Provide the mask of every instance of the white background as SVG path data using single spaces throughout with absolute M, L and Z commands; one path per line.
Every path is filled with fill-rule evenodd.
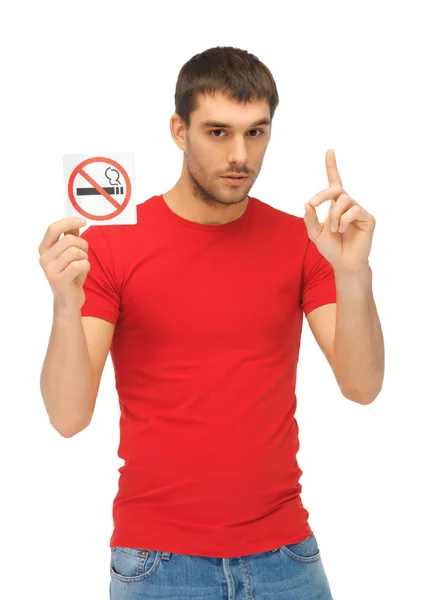
M 335 600 L 392 600 L 442 597 L 443 488 L 442 483 L 443 333 L 443 161 L 442 22 L 438 17 L 439 2 L 283 2 L 165 3 L 97 1 L 55 2 L 12 2 L 1 11 L 1 220 L 2 408 L 1 431 L 1 537 L 2 597 L 12 600 L 40 596 L 46 599 L 108 599 L 111 514 L 121 460 L 117 457 L 119 409 L 110 357 L 106 363 L 92 424 L 78 435 L 65 440 L 50 426 L 38 385 L 52 322 L 52 292 L 39 265 L 38 247 L 49 224 L 63 217 L 62 154 L 97 147 L 134 152 L 138 203 L 170 189 L 180 176 L 182 154 L 171 138 L 168 119 L 174 112 L 173 94 L 179 69 L 190 57 L 210 47 L 230 45 L 251 51 L 271 69 L 281 95 L 263 168 L 251 194 L 282 210 L 303 217 L 304 203 L 326 186 L 325 151 L 333 147 L 345 190 L 375 216 L 377 222 L 370 259 L 373 274 L 374 294 L 385 337 L 386 371 L 383 390 L 372 405 L 361 406 L 342 397 L 328 364 L 304 320 L 297 387 L 302 492 Z M 328 203 L 317 211 L 324 219 Z

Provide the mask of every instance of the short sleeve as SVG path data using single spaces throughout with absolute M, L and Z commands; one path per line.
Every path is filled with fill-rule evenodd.
M 301 308 L 306 316 L 312 310 L 322 305 L 332 303 L 336 303 L 336 288 L 334 271 L 331 264 L 320 252 L 312 241 L 309 238 L 304 260 L 302 272 L 301 297 Z
M 88 273 L 83 287 L 85 294 L 85 302 L 81 309 L 81 316 L 92 316 L 101 318 L 110 322 L 116 325 L 119 316 L 120 308 L 120 296 L 118 288 L 116 284 L 114 268 L 110 246 L 101 226 L 91 226 L 79 235 L 88 242 L 88 259 L 90 263 L 90 269 Z

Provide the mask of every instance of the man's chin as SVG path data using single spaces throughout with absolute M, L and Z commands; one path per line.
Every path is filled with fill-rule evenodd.
M 227 205 L 232 205 L 239 204 L 246 201 L 248 196 L 248 195 L 244 194 L 240 197 L 235 197 L 232 193 L 232 197 L 228 199 L 224 198 L 218 198 L 218 202 L 221 204 Z

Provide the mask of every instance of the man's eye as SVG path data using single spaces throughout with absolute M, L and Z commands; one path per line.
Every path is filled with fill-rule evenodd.
M 219 129 L 217 130 L 213 130 L 210 132 L 210 136 L 211 135 L 217 132 L 221 132 L 225 130 Z M 249 131 L 256 131 L 262 133 L 263 133 L 263 130 L 261 129 L 253 129 Z M 212 136 L 215 137 L 222 137 L 224 136 L 215 135 L 217 136 Z M 251 137 L 259 137 L 259 135 L 255 135 Z

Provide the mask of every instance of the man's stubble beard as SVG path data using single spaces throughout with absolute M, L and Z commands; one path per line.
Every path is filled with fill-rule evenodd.
M 254 182 L 250 183 L 243 196 L 236 202 L 226 202 L 217 196 L 208 191 L 199 181 L 200 177 L 199 178 L 200 171 L 198 167 L 195 171 L 197 175 L 194 175 L 191 165 L 196 163 L 189 140 L 187 146 L 187 150 L 185 153 L 185 163 L 188 171 L 188 175 L 191 183 L 192 193 L 195 197 L 203 202 L 207 205 L 213 207 L 220 206 L 221 208 L 230 205 L 236 204 L 245 201 Z

